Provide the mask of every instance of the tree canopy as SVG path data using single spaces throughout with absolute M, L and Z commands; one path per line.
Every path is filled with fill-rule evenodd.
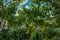
M 18 1 L 13 0 L 8 6 L 4 5 L 2 4 L 4 4 L 3 1 L 4 0 L 0 0 L 0 40 L 60 40 L 60 30 L 57 29 L 60 29 L 60 1 L 58 0 L 32 0 L 30 6 L 30 8 L 26 8 L 25 5 L 21 8 L 20 7 L 20 11 L 19 9 L 17 13 L 17 7 L 18 6 L 21 1 L 22 3 L 22 0 L 16 0 Z M 16 16 L 14 15 L 19 14 Z

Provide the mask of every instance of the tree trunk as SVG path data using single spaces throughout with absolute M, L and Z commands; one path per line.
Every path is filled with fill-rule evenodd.
M 7 20 L 5 19 L 0 18 L 0 27 L 3 31 L 6 27 L 7 29 Z

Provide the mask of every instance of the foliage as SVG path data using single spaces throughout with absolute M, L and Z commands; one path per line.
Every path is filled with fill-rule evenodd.
M 59 23 L 60 25 L 60 2 L 56 1 L 58 0 L 53 0 L 53 2 L 49 0 L 50 1 L 46 0 L 32 0 L 30 8 L 25 8 L 25 6 L 21 8 L 23 9 L 19 10 L 18 11 L 18 16 L 15 16 L 17 8 L 17 5 L 19 5 L 19 2 L 23 0 L 18 0 L 18 2 L 14 2 L 9 4 L 8 6 L 4 5 L 3 4 L 3 0 L 0 0 L 0 21 L 1 19 L 0 26 L 1 24 L 0 28 L 1 26 L 0 33 L 0 40 L 60 40 L 59 37 L 60 39 L 60 30 L 59 30 L 55 29 L 58 28 L 59 29 L 60 27 Z M 41 2 L 45 2 L 45 5 L 41 5 L 40 1 Z M 2 24 L 4 25 L 1 25 Z

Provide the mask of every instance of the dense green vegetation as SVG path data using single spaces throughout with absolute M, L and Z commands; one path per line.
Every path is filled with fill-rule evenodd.
M 17 8 L 17 4 L 18 6 L 20 1 L 18 0 L 18 2 L 14 2 L 7 6 L 5 5 L 3 5 L 3 0 L 0 0 L 0 40 L 60 40 L 60 1 L 59 0 L 55 0 L 51 3 L 49 3 L 49 0 L 32 0 L 30 8 L 27 8 L 23 7 L 23 9 L 18 11 L 18 16 L 15 16 Z M 39 3 L 42 1 L 47 3 L 43 6 Z

